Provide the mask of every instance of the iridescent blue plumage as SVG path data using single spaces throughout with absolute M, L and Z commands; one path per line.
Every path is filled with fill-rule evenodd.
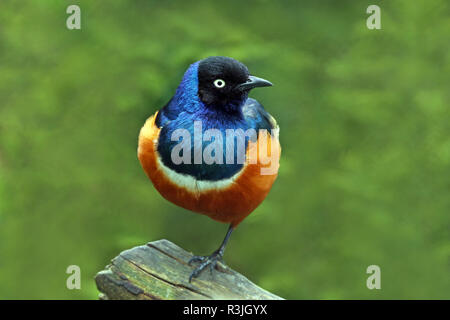
M 273 119 L 256 100 L 249 98 L 246 91 L 239 99 L 230 100 L 224 105 L 206 104 L 200 99 L 198 89 L 199 84 L 198 75 L 199 61 L 188 68 L 175 94 L 165 107 L 159 111 L 156 121 L 156 125 L 161 128 L 158 144 L 158 151 L 164 165 L 179 173 L 190 175 L 199 180 L 215 181 L 230 178 L 242 169 L 243 163 L 238 161 L 237 142 L 235 136 L 232 141 L 226 138 L 226 129 L 241 129 L 245 132 L 249 129 L 254 129 L 257 133 L 260 128 L 270 130 L 276 125 Z M 171 153 L 174 147 L 180 141 L 171 141 L 172 133 L 176 130 L 182 128 L 188 130 L 193 138 L 194 135 L 194 121 L 201 121 L 203 134 L 207 129 L 217 129 L 222 133 L 223 141 L 223 159 L 222 164 L 194 164 L 194 152 L 191 152 L 191 164 L 174 164 L 171 157 Z M 227 164 L 226 157 L 226 144 L 234 143 L 234 160 L 232 164 Z M 202 142 L 203 150 L 213 141 Z M 191 139 L 191 149 L 193 150 L 195 142 Z M 248 143 L 248 137 L 245 137 L 245 149 Z

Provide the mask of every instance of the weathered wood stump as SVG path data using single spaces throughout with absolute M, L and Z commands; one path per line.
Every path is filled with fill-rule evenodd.
M 217 268 L 212 274 L 207 269 L 197 278 L 193 279 L 191 284 L 187 281 L 194 267 L 188 265 L 188 261 L 193 255 L 167 240 L 159 240 L 127 250 L 121 253 L 102 271 L 97 274 L 95 278 L 98 289 L 101 293 L 100 299 L 130 299 L 134 300 L 151 299 L 161 299 L 165 300 L 180 299 L 192 300 L 211 299 L 283 299 L 257 286 L 242 275 L 220 263 Z

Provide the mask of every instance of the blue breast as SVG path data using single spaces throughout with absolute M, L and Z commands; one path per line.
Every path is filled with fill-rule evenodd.
M 192 176 L 198 180 L 211 181 L 216 181 L 229 178 L 236 174 L 243 168 L 242 159 L 238 159 L 238 149 L 239 144 L 236 137 L 227 139 L 227 129 L 241 129 L 245 131 L 249 129 L 270 129 L 274 127 L 270 116 L 256 100 L 249 98 L 242 102 L 238 112 L 233 113 L 207 108 L 199 98 L 197 93 L 198 83 L 197 72 L 199 63 L 194 63 L 186 72 L 175 94 L 166 106 L 159 111 L 156 121 L 156 125 L 161 128 L 158 143 L 158 152 L 164 165 L 178 173 Z M 201 121 L 201 135 L 196 135 L 195 138 L 200 139 L 208 129 L 217 129 L 221 133 L 222 141 L 222 159 L 221 163 L 206 164 L 202 159 L 202 164 L 196 164 L 194 152 L 194 143 L 194 121 Z M 175 164 L 172 160 L 172 149 L 182 141 L 179 140 L 173 141 L 173 135 L 176 129 L 185 129 L 190 135 L 190 163 Z M 214 137 L 210 140 L 201 142 L 203 152 L 208 145 L 214 142 Z M 246 149 L 250 138 L 246 137 L 244 144 Z M 227 154 L 227 150 L 233 150 L 232 154 Z

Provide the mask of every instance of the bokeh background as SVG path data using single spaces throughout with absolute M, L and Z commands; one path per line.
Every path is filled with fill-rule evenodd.
M 146 119 L 169 100 L 189 63 L 211 55 L 228 55 L 244 62 L 254 74 L 271 80 L 275 87 L 251 92 L 280 123 L 283 151 L 279 177 L 265 202 L 238 227 L 225 254 L 226 263 L 269 291 L 289 299 L 363 299 L 450 298 L 450 113 L 449 108 L 450 40 L 450 4 L 447 0 L 421 1 L 156 1 L 149 0 L 121 1 L 24 1 L 0 0 L 0 298 L 95 299 L 99 296 L 92 278 L 120 251 L 164 237 L 197 254 L 209 254 L 223 239 L 227 226 L 171 205 L 156 192 L 142 170 L 136 156 L 138 131 Z M 66 30 L 66 7 L 72 3 L 81 6 L 82 30 Z M 80 265 L 82 276 L 81 290 L 66 289 L 66 267 L 72 264 Z M 371 3 L 380 5 L 382 30 L 366 29 L 366 9 Z M 381 266 L 381 290 L 366 289 L 366 268 L 373 264 Z

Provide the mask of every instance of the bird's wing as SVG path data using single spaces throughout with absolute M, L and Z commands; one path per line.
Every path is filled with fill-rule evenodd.
M 261 129 L 265 129 L 270 131 L 272 129 L 277 129 L 278 125 L 274 117 L 270 115 L 258 101 L 252 98 L 248 98 L 242 109 L 245 118 L 252 128 L 258 131 Z
M 167 123 L 177 118 L 179 113 L 178 113 L 174 111 L 169 107 L 172 101 L 172 97 L 166 104 L 158 113 L 157 117 L 155 120 L 155 124 L 160 128 L 164 126 Z

